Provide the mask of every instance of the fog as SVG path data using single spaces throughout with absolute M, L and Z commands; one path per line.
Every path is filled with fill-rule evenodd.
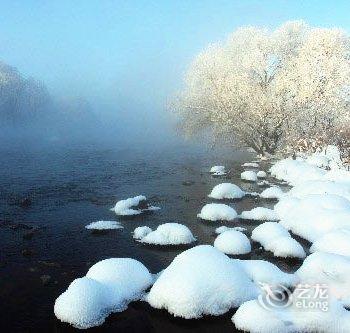
M 112 146 L 159 145 L 183 143 L 175 128 L 176 119 L 166 110 L 166 106 L 181 88 L 184 73 L 194 56 L 210 43 L 224 38 L 237 27 L 244 25 L 263 25 L 268 27 L 290 19 L 304 18 L 314 25 L 319 21 L 324 25 L 332 25 L 325 5 L 319 3 L 317 14 L 310 10 L 307 4 L 295 4 L 287 10 L 292 5 L 281 0 L 267 5 L 257 1 L 244 2 L 238 1 L 175 1 L 93 1 L 26 2 L 8 1 L 0 3 L 0 59 L 2 66 L 0 72 L 0 136 L 2 147 L 17 143 L 26 147 L 37 144 L 60 145 L 101 143 Z M 347 17 L 337 17 L 337 25 L 348 26 Z M 10 75 L 7 66 L 11 66 Z

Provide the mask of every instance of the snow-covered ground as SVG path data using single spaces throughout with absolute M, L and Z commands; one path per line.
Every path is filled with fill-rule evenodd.
M 258 180 L 257 173 L 253 171 L 248 171 L 250 170 L 246 171 L 245 171 L 241 173 L 241 179 L 246 181 L 255 182 Z

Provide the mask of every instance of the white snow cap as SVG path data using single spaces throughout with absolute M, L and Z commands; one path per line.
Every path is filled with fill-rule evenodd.
M 238 199 L 242 198 L 245 194 L 245 192 L 240 189 L 237 185 L 230 183 L 223 183 L 215 186 L 211 192 L 208 197 L 216 199 Z
M 252 239 L 262 245 L 266 251 L 270 251 L 277 257 L 290 257 L 305 258 L 306 254 L 303 248 L 296 240 L 292 238 L 287 230 L 282 226 L 278 223 L 274 222 L 267 222 L 260 225 L 253 230 L 252 235 Z
M 257 220 L 264 221 L 275 221 L 279 220 L 279 218 L 277 214 L 276 214 L 274 210 L 264 207 L 256 207 L 249 211 L 243 211 L 239 217 L 243 219 Z
M 243 164 L 242 163 L 242 167 L 246 167 L 259 168 L 259 164 L 254 162 L 247 162 Z
M 233 255 L 247 254 L 247 253 L 251 252 L 251 245 L 249 240 L 246 235 L 238 231 L 234 230 L 228 230 L 218 235 L 214 242 L 214 247 L 226 254 Z
M 201 245 L 183 252 L 177 256 L 168 267 L 164 270 L 151 289 L 146 299 L 151 306 L 159 309 L 163 308 L 175 316 L 188 319 L 193 318 L 199 318 L 205 315 L 220 315 L 248 300 L 256 298 L 259 291 L 238 263 L 231 259 L 221 252 L 213 247 L 208 245 Z
M 54 312 L 57 318 L 62 321 L 70 324 L 77 328 L 85 329 L 91 327 L 101 325 L 110 313 L 115 312 L 123 311 L 131 301 L 140 299 L 144 292 L 153 282 L 152 276 L 145 266 L 136 260 L 128 258 L 111 258 L 99 262 L 92 266 L 85 277 L 74 280 L 70 285 L 67 290 L 56 299 L 54 307 Z
M 214 166 L 210 169 L 210 173 L 213 175 L 219 176 L 226 175 L 226 171 L 225 166 Z
M 231 207 L 227 205 L 223 204 L 211 203 L 212 204 L 207 204 L 202 208 L 200 213 L 196 215 L 198 217 L 205 220 L 214 221 L 230 221 L 234 220 L 237 216 L 237 212 Z
M 133 234 L 133 238 L 139 240 L 146 236 L 147 235 L 151 232 L 152 232 L 152 229 L 150 227 L 146 226 L 142 226 L 135 228 Z
M 242 232 L 246 231 L 248 229 L 241 227 L 232 227 L 222 226 L 217 228 L 216 227 L 215 232 L 216 234 L 220 234 L 226 231 L 230 230 L 234 230 Z
M 281 286 L 288 287 L 292 287 L 296 286 L 299 282 L 299 278 L 294 274 L 286 273 L 282 271 L 275 265 L 267 261 L 263 260 L 240 260 L 236 259 L 256 285 L 261 285 L 261 283 L 270 285 L 272 287 L 277 287 Z
M 136 215 L 140 214 L 144 211 L 155 210 L 160 209 L 159 207 L 151 206 L 149 206 L 145 209 L 140 209 L 136 208 L 141 202 L 146 200 L 146 196 L 141 195 L 123 200 L 118 201 L 115 206 L 115 207 L 111 209 L 113 211 L 118 215 L 126 216 L 131 215 Z
M 257 300 L 253 300 L 245 303 L 238 309 L 232 318 L 236 328 L 243 331 L 254 333 L 302 333 L 306 332 L 323 333 L 346 333 L 350 331 L 350 314 L 343 308 L 339 302 L 330 300 L 327 301 L 327 312 L 319 308 L 315 309 L 301 309 L 296 305 L 297 301 L 292 303 L 289 307 L 278 306 L 269 308 L 265 307 Z M 298 300 L 297 296 L 292 299 Z M 317 302 L 324 302 L 324 299 Z
M 213 173 L 221 172 L 225 172 L 225 166 L 213 166 L 212 168 L 211 166 L 210 172 Z
M 181 224 L 175 223 L 166 223 L 157 227 L 157 229 L 148 233 L 138 241 L 142 243 L 157 245 L 174 245 L 189 244 L 197 240 L 192 234 L 190 230 L 187 226 Z
M 304 261 L 303 265 L 298 269 L 296 273 L 302 284 L 323 284 L 327 285 L 328 293 L 338 300 L 345 306 L 350 307 L 350 258 L 341 255 L 319 252 L 315 252 L 307 257 Z
M 301 198 L 307 195 L 316 194 L 331 194 L 343 197 L 348 200 L 350 200 L 350 183 L 337 182 L 328 180 L 319 180 L 315 181 L 309 181 L 301 183 L 291 189 L 288 193 L 291 197 Z
M 241 179 L 248 181 L 255 182 L 257 181 L 257 174 L 253 171 L 245 171 L 241 173 Z
M 264 171 L 261 170 L 257 172 L 257 177 L 260 178 L 266 178 L 267 177 L 267 173 Z
M 268 199 L 279 199 L 283 197 L 285 195 L 283 191 L 277 186 L 271 186 L 273 187 L 266 188 L 260 195 L 261 198 Z
M 118 229 L 123 229 L 123 227 L 120 222 L 114 221 L 96 221 L 98 222 L 93 222 L 85 226 L 86 229 L 95 230 L 101 230 Z
M 343 228 L 341 229 L 337 229 L 328 233 L 321 237 L 316 240 L 312 245 L 309 252 L 325 252 L 337 254 L 346 256 L 350 257 L 350 228 Z
M 309 195 L 305 196 L 300 199 L 286 197 L 276 204 L 274 209 L 280 218 L 280 222 L 283 226 L 297 235 L 312 242 L 313 242 L 327 233 L 340 228 L 350 228 L 350 202 L 343 197 L 335 195 L 329 195 L 317 194 L 315 195 Z

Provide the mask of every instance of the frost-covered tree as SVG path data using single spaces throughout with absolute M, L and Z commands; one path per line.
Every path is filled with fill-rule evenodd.
M 327 29 L 311 28 L 301 21 L 292 21 L 284 24 L 274 31 L 251 27 L 244 27 L 237 30 L 224 42 L 211 45 L 195 58 L 185 77 L 185 86 L 174 105 L 181 117 L 181 126 L 185 133 L 190 136 L 209 130 L 214 141 L 227 141 L 235 145 L 252 147 L 258 153 L 273 153 L 304 137 L 315 136 L 319 131 L 330 130 L 346 123 L 349 112 L 349 60 L 349 38 L 346 33 L 337 29 Z

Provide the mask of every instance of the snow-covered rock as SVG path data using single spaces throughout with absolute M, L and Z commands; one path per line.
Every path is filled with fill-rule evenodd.
M 268 199 L 279 199 L 283 197 L 285 195 L 283 191 L 277 186 L 271 186 L 273 187 L 266 188 L 260 195 L 261 198 Z
M 141 298 L 144 292 L 153 282 L 152 276 L 148 270 L 143 264 L 136 260 L 128 258 L 112 258 L 110 259 L 102 260 L 91 267 L 85 277 L 74 280 L 70 285 L 67 290 L 56 299 L 54 307 L 54 312 L 57 318 L 62 321 L 70 324 L 77 328 L 85 329 L 91 327 L 101 325 L 110 313 L 115 312 L 123 311 L 130 302 Z
M 225 166 L 213 166 L 212 168 L 211 166 L 210 173 L 213 175 L 219 176 L 226 175 L 226 171 Z
M 267 222 L 260 225 L 253 230 L 252 235 L 252 239 L 262 245 L 266 251 L 270 251 L 277 257 L 281 257 L 286 258 L 288 257 L 305 258 L 306 254 L 302 246 L 294 239 L 290 236 L 289 232 L 278 223 L 272 222 Z
M 255 162 L 247 162 L 243 164 L 242 163 L 242 167 L 248 167 L 255 168 L 259 168 L 259 164 Z
M 260 178 L 266 178 L 267 177 L 267 173 L 264 171 L 261 170 L 257 172 L 257 177 Z
M 231 259 L 221 252 L 213 247 L 208 245 L 201 245 L 180 253 L 162 273 L 156 281 L 146 297 L 146 301 L 153 307 L 159 309 L 165 309 L 174 316 L 181 317 L 188 319 L 193 318 L 199 318 L 205 315 L 220 315 L 248 300 L 256 298 L 259 292 L 258 289 L 238 263 Z
M 258 178 L 257 179 L 257 174 L 253 171 L 245 171 L 241 173 L 241 179 L 244 180 L 254 182 L 256 182 Z
M 141 195 L 123 200 L 118 201 L 115 206 L 110 210 L 114 211 L 117 215 L 125 216 L 132 215 L 136 215 L 140 214 L 145 211 L 150 211 L 159 209 L 161 208 L 157 207 L 146 204 L 146 197 L 142 195 Z M 139 207 L 141 203 L 145 203 L 144 207 Z
M 217 228 L 216 227 L 215 232 L 216 234 L 220 234 L 227 231 L 231 230 L 235 230 L 241 232 L 243 232 L 247 230 L 246 228 L 240 227 L 233 227 L 221 226 Z
M 312 245 L 309 252 L 325 252 L 337 254 L 346 256 L 350 257 L 350 229 L 346 228 L 337 229 L 328 233 L 321 237 L 316 240 Z
M 136 228 L 135 227 L 133 234 L 133 238 L 137 240 L 139 240 L 146 236 L 147 235 L 151 232 L 152 232 L 152 229 L 150 227 L 146 226 L 141 226 Z
M 275 265 L 267 261 L 263 260 L 240 260 L 236 259 L 242 266 L 245 271 L 257 286 L 260 286 L 263 282 L 263 284 L 267 284 L 273 287 L 283 286 L 286 287 L 292 287 L 296 286 L 299 282 L 299 278 L 294 274 L 286 273 L 282 271 Z
M 231 207 L 227 205 L 223 204 L 211 203 L 212 204 L 207 204 L 202 208 L 200 213 L 196 215 L 198 217 L 205 220 L 214 221 L 230 221 L 234 220 L 237 216 L 237 212 Z
M 245 194 L 245 192 L 240 189 L 237 185 L 230 183 L 223 183 L 215 186 L 211 192 L 208 197 L 215 199 L 238 199 L 242 198 Z
M 214 247 L 226 254 L 233 255 L 247 254 L 247 253 L 251 252 L 251 245 L 249 240 L 246 235 L 238 231 L 234 230 L 228 230 L 218 235 L 214 242 Z
M 262 221 L 276 221 L 280 219 L 273 209 L 271 209 L 264 207 L 256 207 L 249 211 L 243 211 L 239 217 L 243 219 L 257 220 Z
M 263 306 L 260 300 L 253 300 L 245 303 L 238 309 L 232 318 L 236 328 L 243 331 L 254 333 L 303 333 L 307 332 L 320 333 L 345 333 L 350 331 L 350 314 L 343 308 L 339 302 L 330 300 L 326 301 L 326 310 L 321 307 L 314 309 L 306 309 L 300 308 L 298 301 L 293 302 L 289 307 L 279 306 L 271 307 Z M 324 300 L 318 300 L 318 302 L 325 302 Z M 298 300 L 298 296 L 293 298 Z
M 327 233 L 340 228 L 350 228 L 350 210 L 349 201 L 343 197 L 327 194 L 316 194 L 304 196 L 300 199 L 288 197 L 283 198 L 280 202 L 275 205 L 274 210 L 280 218 L 280 224 L 297 235 L 312 242 L 313 242 Z
M 304 261 L 302 266 L 298 269 L 296 273 L 302 284 L 309 284 L 316 285 L 314 284 L 327 285 L 328 293 L 339 301 L 345 306 L 350 307 L 350 258 L 341 255 L 319 252 L 315 252 L 307 257 Z
M 139 241 L 142 243 L 157 245 L 174 245 L 189 244 L 197 240 L 192 234 L 190 230 L 187 226 L 181 224 L 175 223 L 166 223 L 157 227 L 157 229 L 148 233 L 142 238 Z
M 85 226 L 86 229 L 93 230 L 101 230 L 118 229 L 123 229 L 123 227 L 120 222 L 114 221 L 96 221 L 98 222 L 93 222 Z

